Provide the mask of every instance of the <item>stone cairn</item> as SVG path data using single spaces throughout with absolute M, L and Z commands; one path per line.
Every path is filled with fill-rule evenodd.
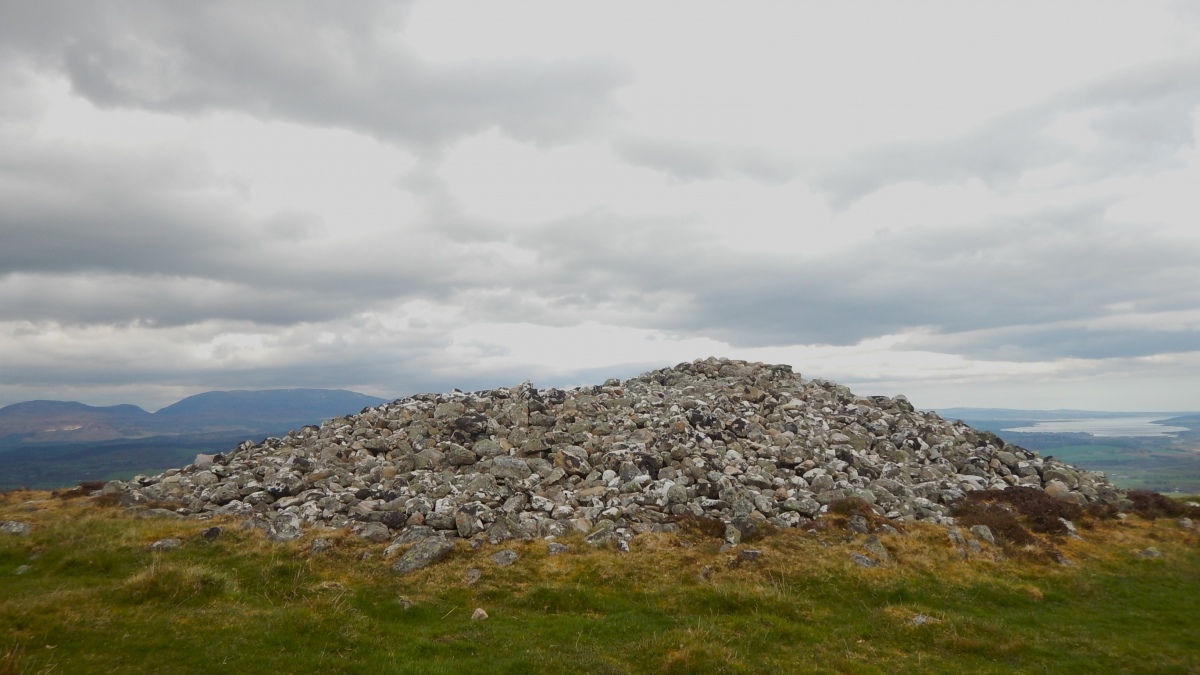
M 915 409 L 904 396 L 855 396 L 848 388 L 820 379 L 805 380 L 789 366 L 710 358 L 650 372 L 628 380 L 566 390 L 535 388 L 528 382 L 512 388 L 412 396 L 256 443 L 247 441 L 225 454 L 199 456 L 194 464 L 155 476 L 108 483 L 101 493 L 117 493 L 126 507 L 164 501 L 183 505 L 173 513 L 185 516 L 238 515 L 282 542 L 300 537 L 302 524 L 354 529 L 371 541 L 393 541 L 389 554 L 415 541 L 468 538 L 478 542 L 584 533 L 588 543 L 625 547 L 634 533 L 675 530 L 681 517 L 720 519 L 731 544 L 767 522 L 777 527 L 806 527 L 836 500 L 853 497 L 867 501 L 879 515 L 895 521 L 924 520 L 950 524 L 949 507 L 968 491 L 1026 485 L 1076 503 L 1117 500 L 1123 495 L 1099 473 L 1084 471 L 1004 442 L 995 435 Z

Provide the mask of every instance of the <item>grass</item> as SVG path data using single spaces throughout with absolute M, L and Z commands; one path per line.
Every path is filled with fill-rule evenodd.
M 874 570 L 854 566 L 848 556 L 861 549 L 862 537 L 833 528 L 821 533 L 775 532 L 750 545 L 763 551 L 761 559 L 744 562 L 701 533 L 638 536 L 628 555 L 566 539 L 573 552 L 550 557 L 543 541 L 512 544 L 521 557 L 511 567 L 497 568 L 486 557 L 502 546 L 471 552 L 465 545 L 438 565 L 398 578 L 391 573 L 379 546 L 342 532 L 322 532 L 335 546 L 319 555 L 308 554 L 309 539 L 276 545 L 228 520 L 219 539 L 207 543 L 198 534 L 214 522 L 142 519 L 75 500 L 50 499 L 48 493 L 18 492 L 0 495 L 0 520 L 18 519 L 36 527 L 29 536 L 0 535 L 0 673 L 272 673 L 483 673 L 1020 672 L 1112 672 L 1187 673 L 1200 671 L 1200 634 L 1193 629 L 1200 606 L 1200 534 L 1180 529 L 1174 519 L 1099 521 L 1079 539 L 1042 537 L 1037 544 L 961 556 L 941 528 L 911 524 L 904 535 L 882 535 L 892 561 Z M 1075 564 L 1066 567 L 1034 554 L 1035 546 L 1052 546 Z M 185 542 L 175 551 L 150 552 L 148 544 L 171 535 Z M 478 583 L 466 583 L 471 567 L 484 571 Z M 491 616 L 484 622 L 469 619 L 478 606 Z M 1137 556 L 1149 546 L 1161 552 L 1159 559 Z M 914 626 L 918 614 L 934 620 Z

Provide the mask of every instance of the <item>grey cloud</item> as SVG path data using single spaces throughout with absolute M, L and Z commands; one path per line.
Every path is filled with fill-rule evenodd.
M 436 230 L 397 226 L 393 231 L 361 236 L 336 237 L 312 214 L 293 212 L 271 214 L 260 222 L 240 210 L 242 196 L 224 182 L 201 157 L 176 147 L 118 152 L 110 148 L 36 143 L 0 133 L 0 283 L 0 318 L 66 322 L 75 324 L 140 322 L 150 325 L 180 325 L 212 319 L 250 320 L 277 325 L 324 320 L 408 298 L 447 299 L 457 285 L 476 286 L 478 277 L 503 278 L 501 266 L 485 249 Z
M 1102 220 L 1105 204 L 1084 204 L 1074 209 L 1041 211 L 1014 218 L 951 230 L 918 231 L 884 236 L 821 259 L 733 255 L 681 223 L 633 221 L 598 214 L 521 233 L 519 243 L 536 251 L 545 263 L 522 290 L 543 302 L 527 300 L 531 319 L 541 321 L 539 313 L 561 312 L 577 321 L 604 316 L 606 302 L 621 307 L 619 320 L 629 324 L 727 340 L 738 347 L 807 343 L 853 344 L 865 339 L 924 327 L 937 333 L 956 333 L 1015 325 L 1036 325 L 1109 316 L 1112 303 L 1127 302 L 1142 308 L 1191 308 L 1199 301 L 1200 265 L 1192 252 L 1170 240 L 1148 236 L 1136 239 Z M 1040 355 L 1074 356 L 1076 348 L 1065 338 L 1033 329 L 1023 339 L 1041 348 Z M 1129 354 L 1130 346 L 1117 338 L 1088 342 L 1088 356 Z M 581 301 L 548 307 L 547 299 L 576 299 Z
M 843 208 L 878 189 L 901 182 L 956 183 L 977 177 L 994 187 L 1008 188 L 1027 171 L 1069 161 L 1082 181 L 1135 173 L 1151 173 L 1177 165 L 1176 151 L 1193 146 L 1193 112 L 1200 103 L 1200 61 L 1193 60 L 1138 70 L 1055 98 L 1042 105 L 1006 115 L 956 139 L 898 144 L 876 148 L 835 162 L 811 175 L 812 183 L 827 194 L 834 205 Z M 1046 132 L 1062 115 L 1091 114 L 1090 128 L 1098 138 L 1096 148 L 1080 149 Z
M 681 181 L 724 179 L 745 177 L 767 185 L 786 183 L 798 175 L 800 169 L 793 161 L 751 148 L 719 147 L 708 145 L 648 138 L 627 138 L 614 143 L 614 151 L 630 163 L 664 172 Z
M 1111 329 L 1092 328 L 1085 325 L 1049 325 L 1016 326 L 995 330 L 937 335 L 911 340 L 905 344 L 910 348 L 960 354 L 970 358 L 994 360 L 1031 361 L 1065 358 L 1090 359 L 1132 358 L 1166 354 L 1195 352 L 1200 341 L 1200 332 L 1184 330 L 1156 330 L 1151 326 L 1139 328 Z
M 187 113 L 209 110 L 233 110 L 313 124 L 346 127 L 428 151 L 460 136 L 497 126 L 514 137 L 546 143 L 572 138 L 598 125 L 617 110 L 609 94 L 628 79 L 627 72 L 614 64 L 587 62 L 541 63 L 474 63 L 448 66 L 424 64 L 403 46 L 403 24 L 408 4 L 373 1 L 347 3 L 330 0 L 255 3 L 136 0 L 105 2 L 49 0 L 3 3 L 0 12 L 0 54 L 66 75 L 76 90 L 98 104 Z

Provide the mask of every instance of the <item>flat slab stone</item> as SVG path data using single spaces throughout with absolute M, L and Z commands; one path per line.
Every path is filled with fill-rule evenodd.
M 439 561 L 455 549 L 456 545 L 453 540 L 441 537 L 429 537 L 419 541 L 401 555 L 397 562 L 393 564 L 392 569 L 398 574 L 405 574 L 428 566 Z

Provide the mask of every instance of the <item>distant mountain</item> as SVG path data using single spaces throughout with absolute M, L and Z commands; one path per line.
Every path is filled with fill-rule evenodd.
M 100 480 L 162 470 L 186 464 L 199 453 L 225 452 L 246 439 L 261 439 L 383 403 L 387 400 L 344 390 L 288 389 L 259 391 L 215 391 L 191 396 L 151 414 L 133 404 L 100 407 L 74 402 L 50 401 L 29 401 L 0 408 L 0 491 L 24 486 L 49 488 L 72 484 L 82 480 Z
M 281 433 L 290 429 L 383 403 L 385 399 L 343 390 L 306 389 L 285 389 L 258 391 L 213 391 L 189 397 L 153 413 L 132 405 L 97 407 L 76 402 L 34 401 L 15 404 L 0 409 L 0 444 L 7 446 L 31 443 L 80 443 L 223 431 L 253 433 Z
M 289 429 L 344 414 L 357 412 L 366 407 L 384 403 L 384 399 L 344 390 L 308 389 L 283 389 L 255 391 L 215 391 L 191 396 L 153 413 L 156 418 L 188 424 L 194 430 L 211 430 L 233 426 L 256 428 L 284 426 Z
M 66 441 L 81 442 L 143 437 L 154 433 L 155 420 L 152 414 L 136 406 L 128 405 L 97 407 L 75 402 L 49 401 L 39 400 L 15 404 L 0 409 L 0 439 L 19 442 L 35 442 Z

